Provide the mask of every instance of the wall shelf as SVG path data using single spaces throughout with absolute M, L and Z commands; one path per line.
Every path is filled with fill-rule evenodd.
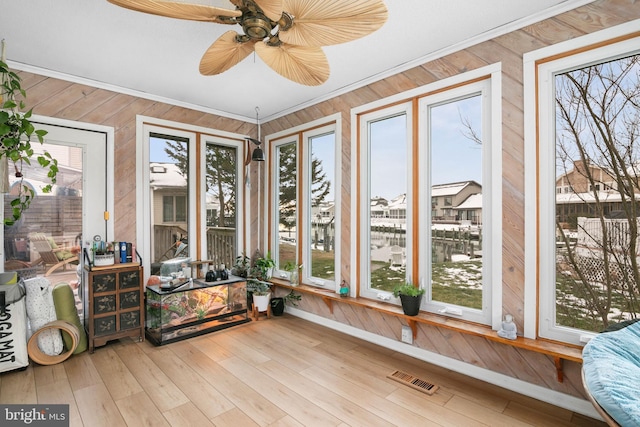
M 378 311 L 404 319 L 412 331 L 414 341 L 417 337 L 418 331 L 418 324 L 422 323 L 438 327 L 454 330 L 460 333 L 481 337 L 491 341 L 547 355 L 553 358 L 558 382 L 563 382 L 563 364 L 565 360 L 582 364 L 582 348 L 542 339 L 530 339 L 519 336 L 514 340 L 505 339 L 498 336 L 496 331 L 487 326 L 468 322 L 422 311 L 416 316 L 408 316 L 404 314 L 401 307 L 389 303 L 375 301 L 363 298 L 340 297 L 338 293 L 328 290 L 306 285 L 291 286 L 289 282 L 277 279 L 271 279 L 274 286 L 320 297 L 327 306 L 332 314 L 334 302 L 354 305 Z

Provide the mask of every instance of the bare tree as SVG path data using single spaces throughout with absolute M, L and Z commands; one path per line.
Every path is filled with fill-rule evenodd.
M 557 215 L 558 237 L 563 244 L 558 253 L 556 284 L 563 292 L 573 294 L 580 302 L 573 312 L 567 311 L 557 320 L 561 325 L 596 330 L 607 326 L 613 313 L 620 312 L 620 318 L 635 318 L 640 312 L 638 304 L 640 277 L 638 269 L 638 223 L 640 195 L 639 167 L 640 81 L 640 56 L 636 55 L 567 72 L 556 76 L 556 172 L 572 196 L 579 201 L 580 206 L 576 206 L 577 216 L 594 218 L 588 221 Z M 576 243 L 570 233 L 571 229 L 583 238 Z

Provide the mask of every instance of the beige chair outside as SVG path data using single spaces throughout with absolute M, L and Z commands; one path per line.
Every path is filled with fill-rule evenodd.
M 31 248 L 37 252 L 40 258 L 31 264 L 33 266 L 43 264 L 45 268 L 49 267 L 44 276 L 48 276 L 56 270 L 61 267 L 65 270 L 68 263 L 78 263 L 78 255 L 64 248 L 59 248 L 55 242 L 50 238 L 41 233 L 35 233 L 29 236 Z

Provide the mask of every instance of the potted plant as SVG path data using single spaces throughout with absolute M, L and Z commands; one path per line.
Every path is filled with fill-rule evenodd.
M 249 279 L 247 283 L 247 291 L 251 293 L 252 295 L 254 307 L 256 308 L 258 312 L 263 312 L 267 311 L 269 305 L 270 295 L 270 284 L 266 282 L 260 280 L 254 279 Z
M 4 220 L 4 224 L 10 226 L 20 219 L 23 213 L 29 206 L 36 192 L 29 186 L 22 184 L 23 177 L 22 172 L 22 164 L 30 165 L 34 152 L 31 143 L 32 135 L 36 137 L 40 143 L 44 143 L 45 130 L 36 130 L 31 121 L 32 109 L 23 114 L 20 110 L 25 109 L 24 99 L 26 94 L 20 83 L 21 79 L 16 73 L 10 70 L 4 61 L 0 61 L 0 175 L 0 179 L 8 186 L 7 180 L 10 161 L 13 165 L 16 177 L 20 178 L 19 195 L 11 201 L 12 215 Z M 43 192 L 47 193 L 51 191 L 58 171 L 58 162 L 46 151 L 36 157 L 38 164 L 43 168 L 48 168 L 47 176 L 51 182 L 42 188 Z M 20 95 L 23 99 L 17 100 Z M 3 190 L 8 191 L 7 187 Z
M 289 273 L 289 277 L 290 283 L 293 286 L 297 286 L 299 283 L 299 273 L 302 268 L 302 265 L 297 265 L 293 262 L 289 261 L 284 265 L 283 269 Z
M 397 284 L 393 290 L 393 294 L 396 298 L 400 298 L 403 310 L 406 315 L 413 316 L 417 315 L 419 312 L 423 293 L 424 295 L 425 290 L 417 287 L 408 281 L 403 284 Z
M 253 275 L 257 278 L 261 280 L 269 280 L 272 276 L 275 265 L 275 261 L 271 257 L 269 251 L 263 257 L 259 250 L 256 250 L 252 264 L 253 268 Z
M 301 295 L 295 294 L 293 290 L 291 290 L 290 293 L 282 297 L 272 297 L 270 301 L 272 312 L 275 316 L 280 316 L 284 313 L 285 305 L 288 303 L 294 306 L 297 306 L 297 302 L 301 300 Z

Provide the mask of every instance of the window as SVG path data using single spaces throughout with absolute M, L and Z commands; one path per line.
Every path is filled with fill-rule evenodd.
M 361 235 L 358 239 L 361 259 L 360 280 L 360 295 L 371 298 L 387 298 L 395 285 L 403 283 L 409 279 L 411 274 L 412 223 L 407 220 L 407 212 L 411 212 L 411 167 L 408 154 L 411 146 L 412 136 L 410 125 L 412 113 L 410 102 L 394 106 L 360 116 L 361 142 L 360 173 L 360 213 L 358 217 L 360 224 L 358 228 Z M 373 214 L 374 207 L 384 206 L 387 215 L 380 217 Z
M 277 261 L 279 277 L 288 277 L 295 266 L 302 266 L 297 270 L 303 283 L 337 290 L 340 274 L 339 266 L 340 204 L 336 197 L 336 189 L 340 187 L 339 132 L 340 115 L 336 115 L 267 137 L 271 151 L 271 157 L 272 194 L 270 246 L 272 256 Z
M 188 257 L 192 259 L 213 260 L 217 263 L 231 266 L 234 262 L 241 244 L 244 229 L 243 214 L 244 182 L 243 165 L 245 141 L 245 136 L 151 118 L 138 116 L 138 145 L 137 171 L 139 184 L 137 199 L 150 201 L 138 205 L 137 230 L 138 242 L 144 252 L 145 274 L 160 274 L 164 264 L 166 272 L 171 268 L 166 261 L 178 257 Z
M 423 130 L 421 164 L 428 165 L 420 180 L 420 193 L 425 201 L 430 200 L 435 196 L 442 196 L 444 208 L 437 211 L 435 216 L 424 215 L 421 243 L 424 250 L 421 257 L 425 268 L 421 273 L 427 289 L 425 308 L 430 311 L 451 315 L 480 323 L 492 324 L 492 294 L 490 260 L 492 240 L 498 238 L 495 214 L 491 202 L 494 192 L 491 173 L 492 168 L 491 153 L 498 149 L 491 135 L 491 80 L 487 79 L 425 97 L 420 100 L 420 125 Z
M 279 269 L 281 277 L 289 277 L 299 264 L 298 259 L 298 238 L 297 234 L 298 214 L 297 155 L 297 139 L 292 140 L 287 139 L 274 143 L 274 188 L 276 192 L 274 196 L 274 221 L 273 225 L 274 235 L 274 248 L 271 254 Z
M 491 117 L 500 117 L 500 68 L 497 64 L 398 95 L 409 101 L 383 100 L 357 109 L 354 113 L 358 121 L 358 139 L 351 153 L 359 153 L 356 164 L 358 193 L 354 200 L 354 247 L 358 248 L 353 261 L 358 268 L 353 280 L 360 282 L 360 296 L 389 300 L 394 286 L 408 280 L 426 289 L 425 302 L 421 309 L 499 327 L 501 315 L 500 255 L 501 241 L 501 133 L 499 127 L 491 127 Z M 383 204 L 389 216 L 374 215 Z
M 205 158 L 206 172 L 205 176 L 206 188 L 205 200 L 207 221 L 206 226 L 206 258 L 231 268 L 238 254 L 239 230 L 238 212 L 242 204 L 238 196 L 242 193 L 240 187 L 243 183 L 242 174 L 242 164 L 238 142 L 224 138 L 208 136 L 205 151 Z
M 335 287 L 336 275 L 335 265 L 336 231 L 335 213 L 336 153 L 336 143 L 335 126 L 331 125 L 326 127 L 303 133 L 303 139 L 306 145 L 305 156 L 304 202 L 307 207 L 305 211 L 310 213 L 305 218 L 303 253 L 303 262 L 306 267 L 303 271 L 303 277 L 313 284 L 326 287 Z
M 538 92 L 530 88 L 527 109 L 539 109 L 539 136 L 533 127 L 527 128 L 525 146 L 535 146 L 528 154 L 539 155 L 539 164 L 526 170 L 527 182 L 534 182 L 527 187 L 528 205 L 538 209 L 527 209 L 527 230 L 537 230 L 538 239 L 528 239 L 527 264 L 533 273 L 527 277 L 525 307 L 536 307 L 535 294 L 539 292 L 539 312 L 526 311 L 525 333 L 533 338 L 537 319 L 539 336 L 576 344 L 582 343 L 611 323 L 636 317 L 640 312 L 635 302 L 640 276 L 635 264 L 640 251 L 636 243 L 640 192 L 637 126 L 640 109 L 636 101 L 640 95 L 640 58 L 639 39 L 628 36 L 632 29 L 627 24 L 529 54 L 525 58 L 526 86 L 538 83 Z M 568 178 L 572 191 L 564 194 L 554 192 L 555 183 L 561 175 Z M 606 43 L 614 39 L 623 40 L 616 43 Z M 625 183 L 619 189 L 615 182 Z M 543 58 L 556 57 L 548 62 Z
M 187 217 L 187 202 L 185 196 L 163 196 L 163 222 L 185 222 Z

